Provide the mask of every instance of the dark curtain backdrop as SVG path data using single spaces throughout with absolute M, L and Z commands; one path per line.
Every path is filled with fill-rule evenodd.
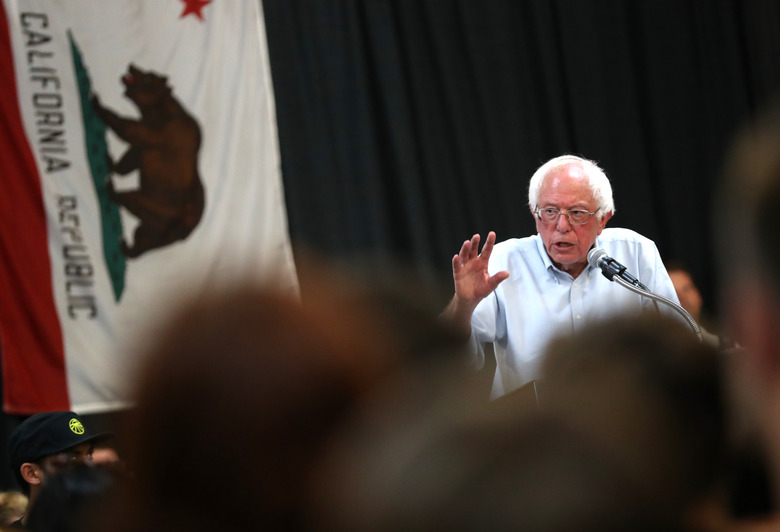
M 710 304 L 715 306 L 713 248 L 719 244 L 709 233 L 710 196 L 728 141 L 736 127 L 780 90 L 780 0 L 265 0 L 264 5 L 277 107 L 283 173 L 291 235 L 296 246 L 348 261 L 401 261 L 434 286 L 451 288 L 450 259 L 465 238 L 495 229 L 500 239 L 531 234 L 535 230 L 527 208 L 527 181 L 540 162 L 566 151 L 598 160 L 613 181 L 617 212 L 610 225 L 632 228 L 656 240 L 663 257 L 683 260 L 691 267 Z M 6 437 L 22 418 L 4 415 L 0 428 Z M 8 467 L 3 467 L 0 482 L 5 487 L 15 486 Z M 97 416 L 89 422 L 111 428 L 113 416 Z M 3 447 L 0 464 L 9 461 Z
M 737 126 L 768 101 L 780 86 L 780 0 L 326 0 L 265 0 L 264 5 L 276 99 L 284 181 L 291 234 L 295 245 L 341 259 L 400 260 L 433 284 L 450 287 L 450 260 L 465 238 L 494 229 L 500 239 L 536 232 L 527 207 L 527 182 L 535 168 L 548 158 L 568 151 L 599 161 L 613 182 L 617 212 L 610 225 L 632 228 L 655 240 L 664 258 L 681 260 L 690 266 L 711 310 L 717 310 L 713 249 L 718 240 L 710 235 L 710 198 L 727 145 Z

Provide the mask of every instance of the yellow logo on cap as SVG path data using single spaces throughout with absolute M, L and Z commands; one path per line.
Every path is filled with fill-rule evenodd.
M 76 434 L 80 435 L 85 433 L 85 431 L 84 427 L 78 419 L 74 418 L 69 421 L 69 426 L 70 430 Z

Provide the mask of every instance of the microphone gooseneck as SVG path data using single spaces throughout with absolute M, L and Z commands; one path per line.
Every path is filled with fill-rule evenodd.
M 700 328 L 691 315 L 680 305 L 669 299 L 652 292 L 627 271 L 626 267 L 610 257 L 603 248 L 593 248 L 588 253 L 587 258 L 589 265 L 595 268 L 599 268 L 604 276 L 609 280 L 615 282 L 628 289 L 642 296 L 648 297 L 655 302 L 660 302 L 665 304 L 681 314 L 697 336 L 700 342 L 704 341 Z

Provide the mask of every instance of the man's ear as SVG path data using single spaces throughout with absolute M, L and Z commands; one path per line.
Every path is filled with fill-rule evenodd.
M 613 212 L 611 210 L 602 217 L 601 223 L 602 221 L 602 229 L 606 224 L 609 220 L 610 220 L 613 215 Z
M 599 225 L 599 234 L 601 234 L 601 232 L 605 227 L 607 223 L 612 216 L 612 211 L 611 211 L 607 213 L 599 220 L 598 219 Z
M 43 471 L 41 467 L 34 463 L 26 462 L 21 465 L 20 470 L 21 474 L 23 478 L 28 484 L 33 485 L 40 485 L 43 480 Z

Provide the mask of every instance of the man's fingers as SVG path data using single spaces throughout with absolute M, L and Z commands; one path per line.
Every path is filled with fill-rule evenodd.
M 490 258 L 494 244 L 495 244 L 496 236 L 494 232 L 490 231 L 488 234 L 480 256 L 486 260 Z
M 479 250 L 479 243 L 481 238 L 478 233 L 473 235 L 470 241 L 471 247 L 471 253 L 470 258 L 474 259 L 477 258 Z
M 464 263 L 470 260 L 472 252 L 472 244 L 470 240 L 465 240 L 460 250 L 459 254 L 460 260 Z
M 481 253 L 479 251 L 479 245 L 481 238 L 478 233 L 473 235 L 470 240 L 464 241 L 457 256 L 459 257 L 460 263 L 457 267 L 462 267 L 467 261 L 474 260 L 480 257 L 486 260 L 489 258 L 496 240 L 496 236 L 494 232 L 490 231 L 487 236 L 486 240 Z M 453 256 L 453 268 L 456 267 L 454 260 Z
M 495 290 L 499 284 L 505 280 L 509 277 L 509 272 L 505 270 L 496 273 L 488 279 L 489 286 L 491 287 L 491 290 Z

